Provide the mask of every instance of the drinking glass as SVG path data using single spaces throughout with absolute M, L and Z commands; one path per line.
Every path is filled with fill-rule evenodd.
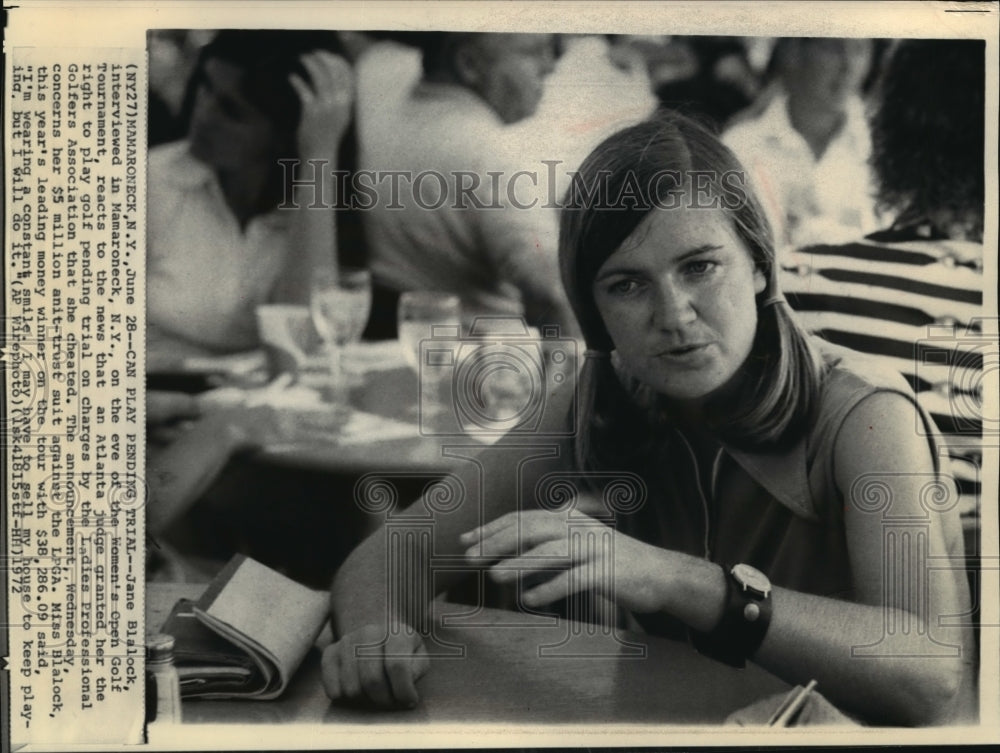
M 459 297 L 452 295 L 429 291 L 411 291 L 402 293 L 399 300 L 398 315 L 398 325 L 399 339 L 404 351 L 405 358 L 411 367 L 419 373 L 420 342 L 431 337 L 434 325 L 453 325 L 457 327 L 461 325 L 461 311 Z
M 344 346 L 358 341 L 367 322 L 371 307 L 372 293 L 370 272 L 366 269 L 342 268 L 338 271 L 328 270 L 316 273 L 311 284 L 310 309 L 313 323 L 329 355 L 331 367 L 331 378 L 334 402 L 339 402 L 344 398 L 345 380 L 342 364 L 342 350 Z
M 461 306 L 458 296 L 431 291 L 408 291 L 400 296 L 398 307 L 398 337 L 408 364 L 416 371 L 422 396 L 427 395 L 433 399 L 420 399 L 424 417 L 441 410 L 440 401 L 437 397 L 440 387 L 428 373 L 420 368 L 420 345 L 421 341 L 432 337 L 434 327 L 438 325 L 454 325 L 456 337 L 460 333 L 461 321 Z

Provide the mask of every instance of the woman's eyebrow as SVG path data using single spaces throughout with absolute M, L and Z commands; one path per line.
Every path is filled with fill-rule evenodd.
M 717 251 L 723 248 L 721 245 L 713 244 L 705 244 L 686 251 L 676 257 L 676 261 L 682 261 L 690 257 L 696 256 L 704 253 Z
M 595 282 L 599 282 L 608 277 L 616 275 L 640 275 L 645 273 L 645 269 L 639 266 L 630 266 L 626 261 L 619 266 L 613 264 L 606 268 L 595 276 Z M 679 263 L 701 254 L 721 250 L 723 246 L 716 244 L 704 244 L 683 252 L 671 261 Z
M 598 273 L 595 278 L 595 282 L 599 282 L 609 277 L 620 275 L 640 275 L 644 273 L 643 269 L 639 267 L 632 267 L 623 265 L 621 266 L 612 266 Z

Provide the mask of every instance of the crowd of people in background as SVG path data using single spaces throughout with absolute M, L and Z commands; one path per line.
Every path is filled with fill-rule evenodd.
M 335 232 L 339 262 L 373 270 L 375 304 L 366 337 L 393 337 L 396 299 L 402 291 L 427 288 L 459 294 L 468 319 L 480 313 L 522 314 L 532 325 L 548 319 L 570 333 L 576 330 L 555 271 L 556 199 L 564 196 L 581 161 L 601 139 L 666 107 L 703 121 L 735 151 L 762 198 L 780 248 L 861 238 L 880 226 L 865 109 L 888 44 L 886 40 L 400 32 L 164 31 L 150 33 L 150 195 L 150 343 L 164 337 L 170 349 L 188 345 L 213 351 L 240 350 L 254 343 L 252 306 L 268 298 L 295 300 L 297 285 L 286 276 L 307 276 L 309 265 L 276 252 L 246 264 L 262 248 L 299 247 L 295 232 L 321 244 L 325 233 Z M 298 68 L 298 82 L 312 81 L 302 61 L 340 59 L 337 76 L 320 76 L 314 86 L 338 86 L 345 105 L 346 131 L 325 130 L 325 171 L 380 175 L 376 189 L 393 196 L 357 210 L 355 181 L 327 186 L 339 209 L 327 228 L 309 227 L 310 214 L 274 210 L 296 180 L 309 179 L 299 139 L 310 138 L 308 122 L 297 123 L 302 94 L 288 79 Z M 188 276 L 200 235 L 220 250 L 211 268 Z M 217 84 L 224 107 L 197 109 Z M 525 189 L 534 201 L 531 211 L 508 211 Z M 412 177 L 427 172 L 451 177 L 413 184 Z M 412 178 L 390 186 L 383 177 L 400 171 Z M 454 209 L 469 201 L 488 210 L 468 212 Z M 260 133 L 240 119 L 256 112 Z M 277 160 L 299 160 L 299 171 L 277 165 Z M 227 158 L 239 164 L 240 176 L 219 161 Z M 269 163 L 266 175 L 252 166 Z M 203 197 L 193 199 L 199 180 Z

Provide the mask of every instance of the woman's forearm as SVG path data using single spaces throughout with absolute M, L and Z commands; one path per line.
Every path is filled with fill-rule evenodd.
M 336 574 L 331 589 L 332 625 L 337 637 L 371 624 L 388 625 L 390 619 L 400 621 L 421 632 L 429 631 L 428 615 L 429 600 L 448 589 L 468 573 L 451 569 L 432 571 L 433 557 L 439 555 L 455 557 L 462 555 L 467 547 L 461 543 L 461 535 L 485 519 L 490 519 L 510 508 L 515 502 L 493 488 L 487 501 L 480 497 L 480 473 L 485 478 L 510 478 L 512 469 L 506 463 L 518 457 L 518 453 L 493 451 L 480 456 L 476 463 L 462 463 L 449 474 L 453 484 L 462 491 L 464 499 L 460 506 L 447 514 L 432 513 L 436 505 L 421 498 L 405 509 L 393 513 L 393 519 L 373 533 L 352 552 Z M 416 595 L 425 595 L 425 601 L 417 600 Z
M 927 627 L 918 615 L 896 608 L 854 603 L 777 588 L 772 591 L 772 619 L 765 639 L 751 660 L 788 682 L 804 684 L 816 678 L 819 690 L 831 701 L 846 710 L 898 724 L 926 724 L 948 716 L 962 676 L 962 661 L 958 655 L 926 657 Z M 664 590 L 664 609 L 696 630 L 709 632 L 721 617 L 725 600 L 725 575 L 720 565 L 668 551 L 675 576 Z M 855 655 L 855 648 L 879 643 L 877 656 Z M 907 620 L 911 628 L 888 634 L 884 627 L 891 618 L 900 626 Z M 964 644 L 960 628 L 954 628 L 956 647 Z
M 285 206 L 293 204 L 292 252 L 289 256 L 284 275 L 275 292 L 278 301 L 308 303 L 311 280 L 315 272 L 325 269 L 335 271 L 337 267 L 335 216 L 334 173 L 338 166 L 338 151 L 351 118 L 354 95 L 353 74 L 349 64 L 341 57 L 328 51 L 316 50 L 300 57 L 306 76 L 295 72 L 288 78 L 300 101 L 301 113 L 296 136 L 299 157 L 295 177 L 300 190 L 292 189 L 293 195 L 286 197 Z
M 962 680 L 963 662 L 957 652 L 964 644 L 959 627 L 953 630 L 956 655 L 928 656 L 928 624 L 917 615 L 895 607 L 860 604 L 778 589 L 774 589 L 772 622 L 763 643 L 753 658 L 755 662 L 790 682 L 803 683 L 816 678 L 823 693 L 838 706 L 870 718 L 906 725 L 927 724 L 946 719 L 952 713 L 952 704 Z M 886 631 L 886 625 L 893 622 L 898 626 L 909 623 L 909 630 Z
M 354 550 L 340 567 L 334 578 L 331 588 L 331 622 L 335 636 L 339 638 L 366 625 L 375 624 L 388 624 L 388 590 L 386 559 L 386 528 L 380 527 Z
M 432 554 L 459 554 L 457 535 L 451 530 L 451 522 L 438 519 L 432 536 L 426 527 L 405 527 L 399 524 L 383 525 L 353 551 L 336 574 L 331 589 L 332 628 L 338 637 L 365 626 L 375 624 L 389 626 L 390 620 L 406 624 L 422 633 L 429 632 L 429 600 L 443 592 L 461 577 L 459 572 L 432 572 Z M 412 507 L 420 507 L 425 503 L 418 501 Z M 426 600 L 420 601 L 418 595 L 426 595 Z
M 337 270 L 336 226 L 334 175 L 337 166 L 334 155 L 317 156 L 312 163 L 305 157 L 295 167 L 295 177 L 301 187 L 290 189 L 293 193 L 286 199 L 285 206 L 295 206 L 286 210 L 292 214 L 290 241 L 291 250 L 282 276 L 275 293 L 277 301 L 308 304 L 311 282 L 318 270 Z

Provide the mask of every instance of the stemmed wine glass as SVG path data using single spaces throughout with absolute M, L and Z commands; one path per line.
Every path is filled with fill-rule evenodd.
M 341 402 L 344 397 L 345 385 L 342 364 L 342 350 L 344 346 L 358 341 L 367 322 L 371 307 L 372 293 L 370 272 L 366 269 L 352 268 L 342 268 L 338 270 L 324 270 L 316 273 L 311 283 L 310 310 L 314 325 L 330 358 L 334 402 Z
M 427 415 L 441 410 L 440 400 L 436 399 L 439 386 L 433 378 L 433 370 L 420 370 L 420 341 L 433 337 L 433 327 L 440 325 L 452 325 L 457 336 L 461 325 L 461 308 L 459 296 L 431 291 L 407 291 L 400 296 L 398 307 L 398 336 L 406 359 L 411 368 L 417 372 L 421 393 L 430 396 L 431 400 L 421 400 L 422 411 Z

